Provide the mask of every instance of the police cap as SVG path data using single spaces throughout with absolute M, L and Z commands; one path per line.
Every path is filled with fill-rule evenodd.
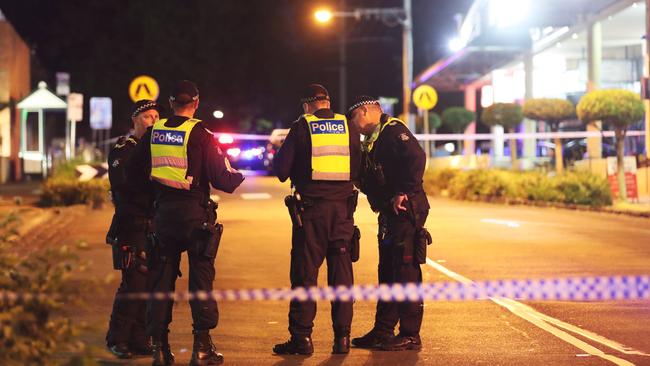
M 309 84 L 303 92 L 301 99 L 301 103 L 309 103 L 320 100 L 330 100 L 329 94 L 326 88 L 319 84 Z
M 183 105 L 198 100 L 199 96 L 199 92 L 197 87 L 194 82 L 187 80 L 179 80 L 175 85 L 172 91 L 170 98 L 171 101 L 177 104 Z
M 138 101 L 133 105 L 131 118 L 135 118 L 139 114 L 144 112 L 148 110 L 154 109 L 158 111 L 159 113 L 163 113 L 164 110 L 162 106 L 155 102 L 154 100 L 143 99 Z
M 375 105 L 380 106 L 380 102 L 375 98 L 365 95 L 361 95 L 354 98 L 352 103 L 350 107 L 348 108 L 347 112 L 348 116 L 351 116 L 352 112 L 356 109 L 362 106 L 367 105 Z

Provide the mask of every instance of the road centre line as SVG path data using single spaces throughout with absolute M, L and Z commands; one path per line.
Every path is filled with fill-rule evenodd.
M 648 354 L 623 345 L 615 341 L 606 338 L 597 334 L 580 328 L 541 313 L 528 306 L 511 299 L 500 297 L 491 297 L 490 300 L 499 305 L 505 308 L 514 314 L 570 344 L 590 354 L 604 359 L 621 366 L 634 366 L 634 364 L 626 360 L 610 355 L 562 330 L 560 328 L 567 330 L 597 342 L 624 354 L 634 355 L 649 356 Z M 453 279 L 467 285 L 473 284 L 473 281 L 457 273 L 452 271 L 427 257 L 426 264 Z
M 261 200 L 270 199 L 273 197 L 268 193 L 241 193 L 241 198 L 245 200 Z

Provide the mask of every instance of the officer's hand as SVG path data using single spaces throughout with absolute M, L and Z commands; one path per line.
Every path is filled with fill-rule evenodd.
M 407 208 L 403 205 L 405 201 L 409 200 L 408 199 L 408 196 L 404 194 L 401 194 L 396 196 L 391 199 L 393 209 L 396 215 L 399 214 L 399 211 L 407 211 Z
M 227 170 L 231 173 L 240 173 L 240 172 L 232 167 L 227 157 L 224 157 L 225 165 Z

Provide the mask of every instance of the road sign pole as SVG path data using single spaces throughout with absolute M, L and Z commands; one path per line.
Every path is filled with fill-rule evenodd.
M 70 130 L 70 152 L 71 158 L 75 158 L 76 156 L 76 121 L 73 120 L 69 122 L 71 123 Z
M 423 109 L 424 123 L 423 128 L 424 134 L 428 135 L 430 133 L 429 126 L 429 111 L 425 109 L 424 111 Z M 425 144 L 426 163 L 425 167 L 428 168 L 430 156 L 431 156 L 431 141 L 426 139 Z

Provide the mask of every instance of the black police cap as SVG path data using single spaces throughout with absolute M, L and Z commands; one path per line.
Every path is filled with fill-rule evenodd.
M 330 100 L 329 94 L 326 88 L 320 84 L 309 84 L 303 92 L 301 99 L 301 103 L 310 103 L 319 100 Z
M 172 90 L 172 93 L 170 97 L 171 101 L 178 104 L 187 104 L 194 101 L 198 100 L 199 96 L 199 92 L 197 87 L 194 82 L 187 80 L 182 80 L 177 82 Z
M 355 109 L 365 105 L 380 105 L 380 102 L 375 98 L 365 95 L 361 95 L 354 98 L 352 103 L 350 107 L 348 108 L 347 113 L 348 115 L 352 115 L 351 114 Z
M 159 104 L 152 100 L 144 99 L 138 101 L 133 105 L 131 118 L 135 118 L 139 114 L 144 112 L 148 110 L 154 109 L 161 113 L 164 111 L 163 107 Z

